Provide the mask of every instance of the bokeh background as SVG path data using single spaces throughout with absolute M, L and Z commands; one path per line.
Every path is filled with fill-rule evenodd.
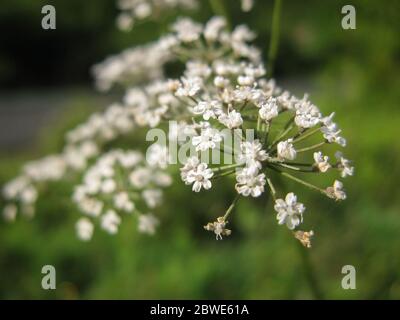
M 312 250 L 303 250 L 286 229 L 277 225 L 271 203 L 262 200 L 241 200 L 231 219 L 232 237 L 216 242 L 212 235 L 202 230 L 202 226 L 225 210 L 234 194 L 231 182 L 218 182 L 213 192 L 194 194 L 180 182 L 166 192 L 166 200 L 160 211 L 162 226 L 154 237 L 139 235 L 134 220 L 125 219 L 118 236 L 111 236 L 97 229 L 91 242 L 83 243 L 75 238 L 74 224 L 80 214 L 69 201 L 73 181 L 49 184 L 42 192 L 35 219 L 31 220 L 20 218 L 13 224 L 0 223 L 0 299 L 46 299 L 145 298 L 202 299 L 221 298 L 244 299 L 400 299 L 400 293 L 400 107 L 400 44 L 399 39 L 400 3 L 396 1 L 294 1 L 284 0 L 281 21 L 281 39 L 275 74 L 279 84 L 299 95 L 307 92 L 324 113 L 334 112 L 349 142 L 344 154 L 355 162 L 356 175 L 344 181 L 348 192 L 348 201 L 336 203 L 290 183 L 282 184 L 283 191 L 296 190 L 307 207 L 303 228 L 316 231 Z M 89 70 L 91 65 L 127 47 L 154 40 L 178 14 L 164 16 L 162 21 L 142 23 L 129 33 L 122 33 L 115 28 L 116 7 L 113 0 L 59 1 L 2 0 L 0 11 L 0 185 L 17 174 L 24 161 L 62 150 L 63 134 L 94 111 L 99 110 L 118 97 L 117 93 L 102 94 L 95 91 Z M 234 24 L 245 23 L 258 32 L 257 44 L 266 52 L 268 48 L 273 1 L 256 0 L 256 9 L 249 13 L 242 13 L 237 2 L 225 0 L 228 15 Z M 41 6 L 52 3 L 57 9 L 57 29 L 49 32 L 41 29 Z M 41 267 L 47 264 L 55 265 L 57 272 L 57 290 L 41 290 Z M 341 7 L 352 3 L 357 11 L 357 30 L 341 29 Z M 349 264 L 355 266 L 357 273 L 357 290 L 343 290 L 341 268 Z M 206 21 L 212 14 L 207 1 L 201 1 L 201 9 L 190 14 L 199 21 Z M 128 147 L 143 147 L 128 139 L 119 143 Z M 326 186 L 327 180 L 317 178 L 316 182 Z

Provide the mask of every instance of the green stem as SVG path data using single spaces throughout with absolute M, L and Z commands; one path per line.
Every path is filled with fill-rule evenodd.
M 248 103 L 247 99 L 240 108 L 239 111 L 241 113 L 247 105 Z
M 293 143 L 296 143 L 301 141 L 314 134 L 319 131 L 320 131 L 320 128 L 316 128 L 316 129 L 309 131 L 308 130 L 306 134 L 305 132 L 307 131 L 305 131 L 297 137 L 294 137 L 293 139 Z
M 296 153 L 299 153 L 304 152 L 319 148 L 319 147 L 323 146 L 326 142 L 324 141 L 319 143 L 318 143 L 311 146 L 300 149 L 295 150 L 298 152 Z
M 213 179 L 216 179 L 221 177 L 230 175 L 236 172 L 234 171 L 236 170 L 231 170 L 224 172 L 220 174 L 215 175 L 211 178 Z
M 271 178 L 267 178 L 267 182 L 271 192 L 272 197 L 275 203 L 276 199 L 276 191 L 273 185 L 271 180 L 269 179 Z
M 238 163 L 240 164 L 234 164 L 222 166 L 223 167 L 212 168 L 212 170 L 214 173 L 218 173 L 224 170 L 232 169 L 237 167 L 245 165 L 242 163 Z
M 294 117 L 293 117 L 290 119 L 289 120 L 281 131 L 273 141 L 269 147 L 267 151 L 268 151 L 272 150 L 279 141 L 284 137 L 293 129 L 293 125 Z
M 316 172 L 318 171 L 314 171 L 313 168 L 309 169 L 300 168 L 295 166 L 290 165 L 283 163 L 276 163 L 276 164 L 288 169 L 294 170 L 300 172 L 307 172 L 309 173 Z
M 239 199 L 240 195 L 238 193 L 230 206 L 223 217 L 225 221 L 226 221 L 230 214 L 234 208 L 236 204 Z
M 269 77 L 273 76 L 275 62 L 278 50 L 279 43 L 280 27 L 281 6 L 282 2 L 281 0 L 275 0 L 274 3 L 272 19 L 271 35 L 268 54 L 268 67 Z
M 267 144 L 269 132 L 270 126 L 271 125 L 267 122 L 268 123 L 263 123 L 262 128 L 264 135 L 263 133 L 262 141 L 262 145 L 265 146 Z
M 299 249 L 299 254 L 301 255 L 301 259 L 303 267 L 304 274 L 307 280 L 315 299 L 319 300 L 323 300 L 324 299 L 324 295 L 322 290 L 319 284 L 318 280 L 316 276 L 316 270 L 314 269 L 310 259 L 310 252 L 299 243 L 298 242 L 297 246 Z
M 310 167 L 314 165 L 311 163 L 292 162 L 283 161 L 278 158 L 271 158 L 267 160 L 270 161 L 268 162 L 280 164 L 282 163 L 287 165 L 300 166 Z
M 290 174 L 286 172 L 281 171 L 273 166 L 267 166 L 270 168 L 276 171 L 282 175 L 290 179 L 307 187 L 322 193 L 322 194 L 326 195 L 326 191 L 325 190 L 314 185 L 305 181 Z

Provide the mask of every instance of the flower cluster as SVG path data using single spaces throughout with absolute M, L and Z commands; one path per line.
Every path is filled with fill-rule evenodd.
M 126 31 L 131 30 L 135 23 L 142 20 L 151 18 L 156 19 L 161 16 L 165 14 L 166 10 L 173 10 L 182 9 L 187 10 L 196 8 L 198 5 L 198 0 L 118 0 L 117 2 L 118 8 L 122 11 L 117 18 L 117 25 L 121 30 Z
M 163 193 L 161 189 L 171 184 L 172 178 L 156 163 L 148 164 L 140 152 L 132 151 L 112 150 L 99 157 L 95 164 L 87 170 L 80 185 L 76 186 L 72 197 L 73 201 L 85 216 L 77 221 L 76 228 L 78 237 L 83 240 L 89 240 L 92 236 L 94 228 L 90 219 L 99 221 L 100 227 L 110 234 L 117 233 L 123 215 L 135 215 L 138 219 L 138 230 L 143 233 L 154 234 L 159 221 L 153 214 L 148 212 L 161 204 Z
M 35 213 L 35 208 L 41 186 L 47 182 L 52 181 L 57 181 L 63 178 L 68 171 L 72 171 L 83 170 L 86 166 L 89 159 L 98 154 L 98 149 L 96 145 L 89 141 L 76 145 L 69 145 L 65 147 L 62 153 L 47 156 L 41 159 L 29 162 L 24 165 L 19 175 L 4 185 L 2 191 L 3 196 L 7 203 L 3 211 L 3 215 L 6 220 L 11 222 L 15 220 L 18 212 L 20 212 L 29 217 L 33 217 Z
M 162 80 L 165 76 L 164 67 L 166 63 L 179 59 L 184 61 L 193 58 L 207 63 L 223 57 L 248 58 L 253 61 L 260 61 L 260 51 L 253 46 L 249 46 L 248 42 L 254 39 L 255 35 L 244 25 L 237 26 L 232 32 L 227 31 L 225 18 L 219 17 L 213 17 L 204 25 L 187 18 L 180 18 L 172 26 L 172 32 L 164 35 L 158 40 L 148 44 L 127 49 L 121 53 L 110 57 L 93 67 L 93 72 L 98 89 L 105 91 L 110 89 L 115 84 L 121 84 L 127 86 L 144 83 L 153 80 Z
M 117 0 L 117 7 L 121 12 L 118 16 L 116 22 L 119 29 L 123 31 L 129 31 L 139 22 L 150 19 L 156 20 L 169 11 L 186 10 L 193 10 L 200 7 L 199 5 L 200 1 L 196 0 Z M 240 0 L 240 7 L 243 12 L 248 12 L 252 10 L 254 6 L 254 0 Z
M 132 48 L 110 58 L 92 68 L 99 90 L 108 90 L 118 83 L 126 89 L 122 102 L 110 105 L 105 111 L 95 113 L 85 122 L 66 134 L 67 143 L 61 153 L 26 165 L 20 176 L 8 183 L 2 191 L 9 204 L 4 208 L 4 216 L 9 220 L 13 220 L 19 208 L 28 215 L 33 214 L 39 184 L 46 181 L 59 180 L 71 171 L 84 171 L 82 182 L 75 187 L 72 199 L 84 216 L 75 224 L 79 239 L 89 240 L 93 235 L 95 221 L 110 234 L 116 234 L 124 215 L 135 215 L 138 220 L 138 231 L 154 235 L 159 220 L 150 212 L 159 205 L 163 194 L 161 190 L 173 181 L 165 171 L 170 165 L 170 156 L 165 146 L 156 144 L 149 147 L 146 157 L 136 151 L 111 150 L 106 152 L 102 146 L 139 127 L 154 128 L 167 121 L 174 121 L 177 125 L 169 133 L 168 140 L 186 141 L 180 137 L 189 137 L 190 153 L 180 169 L 181 180 L 195 192 L 212 189 L 214 179 L 232 176 L 237 195 L 226 213 L 204 227 L 215 234 L 217 239 L 230 235 L 232 230 L 226 229 L 228 219 L 238 200 L 243 197 L 254 198 L 263 196 L 267 190 L 271 193 L 278 224 L 286 226 L 303 245 L 310 248 L 312 232 L 298 231 L 306 209 L 293 191 L 280 196 L 273 183 L 274 178 L 279 175 L 336 200 L 346 199 L 343 183 L 336 179 L 330 187 L 319 187 L 303 179 L 306 174 L 322 174 L 336 170 L 342 178 L 353 175 L 354 169 L 350 161 L 339 151 L 334 154 L 335 161 L 321 150 L 328 145 L 346 146 L 346 140 L 334 119 L 334 112 L 325 117 L 319 108 L 310 101 L 307 95 L 300 98 L 276 86 L 275 81 L 266 77 L 267 72 L 261 60 L 260 50 L 251 44 L 256 35 L 244 24 L 229 30 L 224 18 L 215 16 L 203 25 L 188 18 L 180 18 L 173 24 L 169 33 L 149 44 Z M 120 1 L 122 9 L 135 19 L 151 15 L 157 5 L 164 3 L 178 5 L 188 1 L 126 1 Z M 180 77 L 170 78 L 164 66 L 171 61 L 180 62 L 184 70 Z M 243 10 L 250 10 L 253 1 L 242 1 Z M 218 154 L 217 164 L 210 155 Z
M 279 224 L 284 224 L 292 230 L 298 227 L 303 220 L 305 206 L 297 201 L 297 196 L 292 192 L 285 195 L 285 200 L 277 198 L 276 191 L 272 182 L 272 176 L 276 173 L 320 192 L 325 195 L 336 200 L 344 200 L 346 196 L 342 182 L 335 180 L 333 187 L 320 188 L 294 175 L 300 173 L 324 173 L 330 170 L 338 170 L 342 178 L 352 175 L 354 170 L 350 161 L 343 157 L 342 153 L 336 153 L 337 163 L 329 163 L 329 157 L 318 150 L 329 144 L 336 144 L 342 147 L 346 146 L 346 140 L 342 137 L 340 128 L 333 120 L 334 113 L 328 116 L 323 116 L 319 108 L 310 101 L 307 95 L 299 98 L 277 87 L 273 81 L 265 78 L 266 71 L 262 64 L 250 60 L 227 59 L 216 59 L 211 65 L 202 64 L 198 61 L 189 61 L 186 65 L 185 75 L 179 81 L 175 80 L 173 88 L 175 96 L 186 103 L 192 123 L 183 126 L 183 130 L 195 129 L 195 133 L 191 138 L 191 142 L 197 154 L 191 156 L 181 169 L 181 178 L 187 185 L 191 185 L 193 191 L 198 192 L 202 189 L 209 190 L 212 186 L 212 180 L 223 175 L 235 175 L 236 179 L 235 189 L 239 195 L 247 197 L 259 197 L 264 193 L 267 185 L 275 201 L 274 206 Z M 233 163 L 221 163 L 215 167 L 209 159 L 202 161 L 204 153 L 216 151 L 224 155 L 231 152 L 235 155 Z M 239 149 L 222 143 L 226 129 L 235 137 L 239 137 Z M 319 134 L 322 140 L 309 146 L 309 142 Z M 207 226 L 207 230 L 214 230 L 214 224 L 219 226 L 218 221 Z

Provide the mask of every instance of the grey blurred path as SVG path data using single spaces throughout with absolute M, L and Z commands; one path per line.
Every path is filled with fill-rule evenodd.
M 19 150 L 30 146 L 38 136 L 39 131 L 50 124 L 63 114 L 64 110 L 69 107 L 80 96 L 92 96 L 98 98 L 102 98 L 92 88 L 82 89 L 74 89 L 64 88 L 50 89 L 42 88 L 44 89 L 0 92 L 0 151 L 11 150 Z

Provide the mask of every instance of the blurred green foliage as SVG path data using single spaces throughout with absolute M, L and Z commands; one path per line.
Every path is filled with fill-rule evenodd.
M 241 200 L 230 221 L 232 235 L 222 241 L 215 241 L 213 235 L 202 230 L 202 225 L 222 214 L 233 198 L 232 181 L 218 181 L 211 192 L 193 193 L 185 185 L 177 183 L 167 191 L 164 204 L 159 211 L 163 226 L 153 238 L 137 234 L 134 219 L 125 219 L 119 235 L 112 237 L 97 229 L 91 243 L 81 243 L 74 236 L 74 223 L 80 215 L 69 201 L 72 183 L 68 181 L 47 186 L 38 205 L 38 214 L 31 222 L 22 219 L 11 225 L 0 222 L 0 298 L 49 298 L 53 299 L 102 298 L 175 298 L 298 299 L 302 298 L 377 299 L 400 299 L 400 180 L 399 118 L 400 79 L 399 56 L 399 1 L 359 1 L 351 1 L 357 11 L 357 29 L 345 31 L 341 27 L 340 8 L 348 2 L 341 1 L 284 1 L 283 7 L 281 43 L 277 61 L 277 80 L 299 95 L 306 91 L 325 114 L 334 111 L 348 141 L 345 156 L 355 161 L 356 175 L 344 181 L 349 199 L 339 204 L 291 183 L 282 184 L 283 191 L 295 190 L 307 208 L 303 228 L 315 230 L 314 247 L 306 252 L 285 228 L 277 225 L 271 203 L 263 199 Z M 0 184 L 15 175 L 23 161 L 38 155 L 61 150 L 62 133 L 87 115 L 94 105 L 88 98 L 76 97 L 76 103 L 62 120 L 43 133 L 43 142 L 29 154 L 3 155 L 0 159 Z M 260 30 L 257 44 L 266 51 L 268 44 L 272 1 L 257 1 L 256 10 L 246 14 L 240 13 L 235 6 L 229 7 L 230 19 L 236 23 L 247 22 L 254 30 Z M 132 43 L 148 41 L 164 27 L 149 21 L 131 33 Z M 47 263 L 57 268 L 57 291 L 41 290 L 41 267 Z M 342 290 L 342 265 L 355 265 L 357 272 L 357 290 Z M 92 1 L 78 2 L 83 8 L 95 16 L 96 6 Z M 210 14 L 205 4 L 198 16 L 202 21 Z M 145 147 L 127 139 L 122 144 L 129 147 Z M 326 184 L 327 179 L 317 178 L 315 183 Z M 93 21 L 85 18 L 82 23 Z

